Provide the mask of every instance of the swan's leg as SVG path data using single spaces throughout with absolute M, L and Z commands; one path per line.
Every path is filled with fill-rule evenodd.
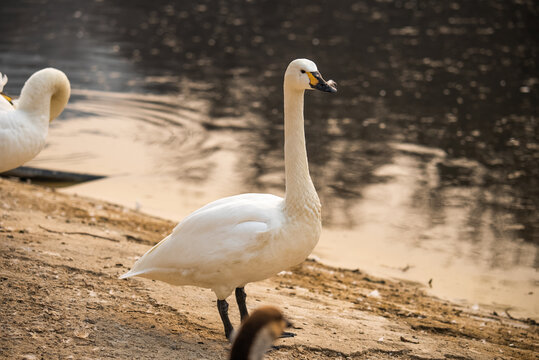
M 236 299 L 240 313 L 242 323 L 249 315 L 248 312 L 246 305 L 246 296 L 247 296 L 244 290 L 244 287 L 240 287 L 242 288 L 237 288 L 235 289 L 235 293 Z
M 246 305 L 246 296 L 247 296 L 243 287 L 235 289 L 235 293 L 236 299 L 240 313 L 242 323 L 249 315 L 248 312 Z M 295 337 L 297 335 L 294 333 L 285 331 L 281 334 L 281 338 Z
M 218 298 L 217 303 L 218 310 L 224 326 L 225 334 L 228 340 L 230 340 L 230 337 L 233 330 L 233 327 L 230 321 L 228 314 L 228 308 L 229 306 L 226 300 L 219 300 Z

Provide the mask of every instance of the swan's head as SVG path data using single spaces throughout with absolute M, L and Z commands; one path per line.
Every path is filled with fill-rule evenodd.
M 6 84 L 7 84 L 8 80 L 8 79 L 7 75 L 0 73 L 0 96 L 1 96 L 12 105 L 13 105 L 12 98 L 3 92 L 3 89 Z
M 333 80 L 325 81 L 319 72 L 315 63 L 307 59 L 296 59 L 290 63 L 285 73 L 285 86 L 298 90 L 312 90 L 314 89 L 326 92 L 337 92 L 336 84 Z

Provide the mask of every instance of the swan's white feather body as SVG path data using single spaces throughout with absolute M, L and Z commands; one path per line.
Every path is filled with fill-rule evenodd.
M 48 132 L 49 122 L 61 113 L 67 103 L 70 93 L 70 84 L 65 74 L 57 69 L 47 68 L 34 73 L 25 84 L 21 92 L 21 97 L 12 105 L 4 97 L 0 95 L 0 173 L 17 167 L 32 159 L 43 149 Z
M 250 282 L 262 280 L 304 260 L 317 242 L 319 231 L 303 231 L 287 221 L 283 212 L 284 199 L 270 194 L 243 194 L 217 200 L 192 213 L 177 225 L 172 233 L 151 249 L 138 260 L 130 271 L 121 277 L 139 276 L 163 281 L 176 285 L 194 285 L 212 289 L 220 299 L 224 299 L 237 287 L 241 287 Z M 299 253 L 292 250 L 301 243 L 303 248 L 308 242 L 307 249 Z M 295 232 L 300 238 L 289 237 Z
M 14 110 L 0 112 L 0 172 L 9 170 L 19 166 L 32 159 L 43 149 L 48 131 L 48 118 L 45 114 L 43 118 L 36 121 L 36 117 L 42 117 L 36 113 L 33 119 L 30 119 L 30 115 L 24 112 L 19 112 Z

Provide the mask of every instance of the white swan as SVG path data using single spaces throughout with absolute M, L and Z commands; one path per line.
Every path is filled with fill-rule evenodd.
M 266 352 L 271 346 L 276 339 L 280 337 L 285 329 L 291 325 L 290 323 L 276 307 L 267 306 L 256 309 L 243 323 L 237 334 L 234 338 L 229 360 L 262 360 Z
M 24 85 L 19 98 L 15 103 L 6 95 L 1 92 L 0 101 L 0 173 L 4 172 L 17 167 L 34 158 L 44 147 L 50 121 L 60 115 L 67 103 L 70 95 L 70 84 L 65 74 L 59 70 L 51 68 L 46 68 L 35 73 L 28 79 Z M 0 88 L 4 86 L 8 78 L 4 75 L 0 81 Z
M 305 142 L 303 108 L 305 90 L 316 89 L 328 92 L 336 92 L 335 84 L 331 80 L 327 83 L 323 80 L 312 61 L 305 59 L 296 59 L 289 64 L 284 77 L 285 157 L 286 194 L 284 198 L 268 194 L 245 194 L 224 198 L 213 202 L 192 213 L 175 227 L 172 233 L 147 252 L 136 262 L 131 270 L 119 278 L 138 276 L 162 281 L 176 285 L 192 285 L 213 289 L 218 299 L 217 303 L 227 338 L 229 338 L 233 328 L 228 317 L 228 304 L 225 299 L 236 289 L 236 297 L 242 320 L 248 315 L 243 287 L 248 283 L 265 279 L 302 262 L 311 252 L 318 241 L 321 229 L 321 205 L 309 174 Z

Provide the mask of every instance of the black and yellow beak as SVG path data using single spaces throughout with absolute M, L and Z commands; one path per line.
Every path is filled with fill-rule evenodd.
M 2 92 L 0 92 L 0 95 L 6 99 L 13 107 L 14 103 L 13 105 L 13 99 L 9 96 Z
M 337 92 L 336 85 L 335 81 L 330 80 L 327 82 L 323 79 L 321 75 L 318 71 L 313 71 L 315 72 L 306 72 L 308 76 L 310 81 L 309 83 L 311 87 L 311 88 L 322 91 L 334 93 Z

